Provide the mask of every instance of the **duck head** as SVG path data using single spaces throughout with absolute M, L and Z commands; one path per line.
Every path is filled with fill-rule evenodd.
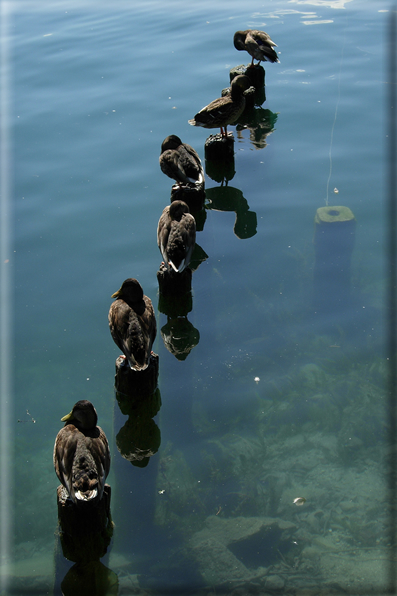
M 90 401 L 86 400 L 79 400 L 73 407 L 72 411 L 68 414 L 60 419 L 61 421 L 69 423 L 73 423 L 77 428 L 82 429 L 91 429 L 96 427 L 97 423 L 97 413 L 93 405 Z

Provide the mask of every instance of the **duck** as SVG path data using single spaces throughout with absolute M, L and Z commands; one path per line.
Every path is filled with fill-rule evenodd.
M 71 500 L 76 504 L 92 502 L 97 502 L 102 498 L 106 479 L 109 472 L 111 459 L 108 442 L 105 433 L 97 424 L 97 413 L 92 403 L 87 400 L 80 400 L 73 407 L 70 413 L 60 419 L 66 424 L 58 433 L 55 442 L 53 456 L 53 461 L 56 474 L 61 483 L 66 489 Z
M 157 231 L 157 240 L 159 248 L 165 263 L 169 270 L 179 273 L 188 267 L 195 244 L 196 234 L 196 225 L 194 217 L 191 215 L 188 205 L 184 201 L 178 200 L 174 200 L 169 206 L 165 207 L 159 220 Z
M 198 112 L 193 119 L 189 120 L 189 124 L 206 128 L 216 128 L 220 127 L 221 134 L 223 138 L 227 137 L 227 125 L 232 124 L 237 120 L 244 110 L 245 106 L 245 98 L 244 93 L 251 85 L 249 78 L 245 75 L 239 75 L 232 80 L 230 93 L 213 101 Z
M 141 285 L 136 278 L 128 278 L 122 284 L 119 290 L 110 297 L 117 299 L 111 304 L 108 316 L 109 326 L 113 340 L 123 353 L 126 365 L 135 371 L 143 371 L 148 368 L 154 340 L 157 332 L 155 315 L 151 300 L 144 293 Z
M 178 184 L 180 188 L 192 185 L 199 187 L 204 184 L 204 172 L 200 158 L 197 152 L 190 145 L 183 143 L 179 137 L 175 135 L 169 135 L 164 140 L 161 147 L 161 152 L 159 160 L 161 170 Z
M 277 46 L 266 32 L 248 29 L 244 31 L 237 31 L 234 35 L 234 45 L 236 49 L 240 51 L 244 50 L 248 52 L 252 58 L 250 67 L 254 67 L 254 59 L 258 60 L 258 65 L 262 61 L 268 61 L 272 63 L 276 63 L 279 62 L 277 54 L 273 48 Z

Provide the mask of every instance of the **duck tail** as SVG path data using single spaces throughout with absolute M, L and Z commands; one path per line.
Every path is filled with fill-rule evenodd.
M 75 492 L 75 498 L 79 501 L 88 502 L 86 501 L 91 501 L 97 497 L 98 493 L 97 489 L 95 487 L 95 489 L 87 491 L 82 492 L 81 490 Z
M 204 184 L 204 174 L 201 172 L 200 172 L 198 180 L 196 181 L 195 182 L 196 185 L 200 186 Z
M 135 364 L 137 365 L 132 366 L 130 363 L 130 369 L 135 371 L 138 372 L 143 371 L 147 369 L 149 365 L 149 363 L 146 363 L 142 365 L 138 365 L 138 363 Z
M 183 271 L 184 269 L 184 263 L 183 261 L 178 269 L 171 260 L 169 260 L 169 264 L 176 273 L 179 273 Z

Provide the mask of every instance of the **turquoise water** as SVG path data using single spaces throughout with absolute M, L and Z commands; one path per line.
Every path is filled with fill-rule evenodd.
M 7 452 L 11 472 L 10 539 L 2 558 L 3 593 L 60 593 L 60 584 L 71 564 L 63 558 L 57 536 L 56 479 L 51 455 L 60 420 L 79 399 L 91 399 L 111 445 L 112 467 L 108 481 L 112 488 L 113 541 L 103 562 L 117 577 L 119 594 L 240 593 L 281 590 L 302 595 L 309 589 L 350 593 L 378 593 L 386 587 L 388 566 L 387 419 L 384 292 L 386 285 L 385 224 L 386 128 L 385 99 L 387 75 L 386 32 L 389 3 L 366 1 L 273 1 L 261 6 L 249 0 L 242 5 L 236 2 L 166 3 L 80 3 L 56 2 L 11 4 L 6 15 L 10 72 L 11 204 L 9 266 L 12 288 L 12 362 L 13 396 L 10 418 L 11 437 Z M 193 274 L 193 307 L 187 318 L 197 331 L 194 348 L 183 362 L 176 359 L 164 346 L 160 331 L 168 321 L 158 310 L 157 272 L 161 259 L 156 243 L 157 221 L 170 199 L 171 182 L 157 164 L 162 140 L 173 133 L 194 147 L 204 161 L 204 143 L 211 131 L 190 127 L 187 120 L 229 86 L 229 68 L 249 61 L 248 54 L 234 50 L 233 32 L 248 28 L 266 29 L 278 45 L 280 64 L 266 64 L 266 102 L 261 107 L 272 112 L 274 125 L 262 149 L 251 142 L 249 130 L 235 131 L 235 175 L 227 185 L 245 199 L 256 223 L 246 239 L 235 234 L 236 213 L 216 204 L 220 185 L 207 176 L 206 220 L 196 240 L 208 257 Z M 156 437 L 154 452 L 145 468 L 133 466 L 118 451 L 115 439 L 127 420 L 114 397 L 114 361 L 119 354 L 106 324 L 111 297 L 126 277 L 137 277 L 158 313 L 158 334 L 154 349 L 159 356 L 161 408 L 153 422 L 150 416 L 142 435 Z M 313 303 L 315 265 L 315 210 L 326 205 L 349 206 L 356 220 L 351 267 L 351 294 L 347 299 L 337 284 L 318 309 Z M 307 500 L 301 507 L 292 502 L 301 496 Z

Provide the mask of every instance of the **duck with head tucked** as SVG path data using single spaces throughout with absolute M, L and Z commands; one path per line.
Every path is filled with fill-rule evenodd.
M 234 45 L 237 50 L 242 51 L 244 50 L 248 52 L 252 58 L 252 61 L 250 67 L 254 67 L 254 59 L 259 60 L 258 64 L 262 61 L 268 61 L 274 63 L 279 62 L 277 54 L 273 48 L 277 46 L 271 39 L 269 35 L 265 32 L 257 30 L 247 30 L 243 31 L 237 31 L 234 35 Z
M 148 368 L 152 347 L 157 332 L 155 314 L 150 298 L 145 295 L 139 282 L 133 278 L 128 278 L 123 283 L 120 289 L 110 297 L 117 299 L 111 304 L 108 316 L 110 332 L 114 341 L 123 353 L 127 363 L 132 370 L 142 371 Z
M 159 220 L 157 232 L 157 242 L 164 261 L 170 270 L 180 274 L 189 264 L 195 244 L 196 234 L 196 225 L 194 217 L 191 214 L 188 206 L 184 201 L 176 200 L 164 209 L 162 214 Z
M 61 419 L 66 424 L 58 433 L 54 446 L 53 459 L 55 471 L 60 481 L 67 491 L 71 500 L 77 504 L 97 501 L 101 499 L 104 491 L 105 481 L 110 469 L 110 453 L 107 439 L 104 432 L 97 424 L 97 413 L 92 403 L 87 400 L 80 400 L 73 407 L 72 411 Z
M 163 142 L 161 148 L 161 154 L 159 160 L 161 170 L 172 179 L 176 181 L 178 185 L 182 188 L 187 186 L 200 187 L 204 186 L 204 171 L 198 154 L 190 145 L 183 143 L 179 137 L 175 135 L 169 135 Z
M 236 121 L 244 111 L 246 102 L 244 93 L 251 85 L 249 78 L 244 75 L 239 75 L 232 80 L 230 93 L 213 101 L 198 112 L 193 119 L 188 121 L 190 125 L 203 127 L 208 129 L 220 127 L 222 137 L 227 138 L 227 125 L 232 124 Z

